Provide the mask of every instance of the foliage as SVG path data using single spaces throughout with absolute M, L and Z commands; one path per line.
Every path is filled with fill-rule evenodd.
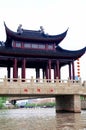
M 38 106 L 43 107 L 54 107 L 56 105 L 55 102 L 45 102 L 47 103 L 38 104 Z
M 36 106 L 36 104 L 34 103 L 28 104 L 30 103 L 26 103 L 25 107 L 27 107 L 31 108 Z
M 84 96 L 80 96 L 81 101 L 82 100 L 86 100 L 86 97 Z
M 3 104 L 6 102 L 7 98 L 5 97 L 0 97 L 0 108 L 3 108 L 5 106 Z
M 55 102 L 47 102 L 45 103 L 38 104 L 32 103 L 26 103 L 25 107 L 29 108 L 28 107 L 30 108 L 37 107 L 54 107 L 56 105 Z

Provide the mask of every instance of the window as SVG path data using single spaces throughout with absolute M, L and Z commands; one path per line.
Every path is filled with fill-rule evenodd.
M 40 49 L 45 49 L 45 45 L 41 44 L 39 44 L 38 47 Z
M 21 48 L 21 43 L 20 42 L 16 42 L 16 47 Z
M 35 49 L 41 49 L 42 50 L 46 48 L 46 44 L 38 43 L 25 42 L 13 41 L 12 42 L 12 46 L 18 48 L 19 48 L 32 49 L 30 48 Z M 49 45 L 49 48 L 52 49 L 53 47 L 53 45 Z
M 22 46 L 21 42 L 17 41 L 12 41 L 12 47 L 14 47 L 21 48 Z
M 24 48 L 31 48 L 31 44 L 27 43 L 24 43 Z
M 38 44 L 32 44 L 32 48 L 38 48 Z
M 48 49 L 53 50 L 53 45 L 48 44 Z

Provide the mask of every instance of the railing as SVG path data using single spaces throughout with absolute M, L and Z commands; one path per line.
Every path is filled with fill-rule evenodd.
M 24 78 L 20 79 L 20 77 L 16 78 L 8 78 L 5 76 L 4 78 L 0 78 L 0 82 L 6 82 L 7 81 L 12 82 L 16 82 L 14 81 L 19 82 L 35 82 L 33 83 L 38 82 L 42 83 L 40 82 L 44 83 L 42 82 L 53 83 L 57 82 L 62 83 L 68 83 L 66 82 L 75 83 L 81 83 L 81 80 L 70 80 L 69 78 L 65 80 L 66 79 L 62 80 L 64 79 L 57 79 L 59 78 L 53 79 L 45 79 L 47 78 L 42 79 L 38 78 L 39 79 L 35 79 L 32 77 L 29 79 L 22 79 Z M 85 84 L 85 81 L 84 82 Z
M 73 87 L 73 85 L 77 85 L 84 86 L 85 88 L 86 84 L 86 82 L 85 80 L 82 84 L 81 80 L 69 80 L 71 79 L 66 80 L 58 79 L 59 78 L 53 79 L 45 79 L 47 78 L 42 79 L 38 78 L 40 79 L 34 79 L 32 76 L 31 79 L 20 79 L 20 77 L 16 78 L 6 78 L 6 75 L 4 78 L 0 78 L 0 84 L 4 84 L 3 83 L 5 84 L 10 83 L 8 84 L 12 83 L 10 84 L 15 83 L 13 84 L 17 83 L 20 84 L 18 83 L 27 84 L 46 84 L 44 83 L 49 84 L 56 84 L 57 86 L 57 84 L 61 86 L 62 84 L 62 86 L 65 85 L 63 86 L 67 85 L 68 87 L 72 85 Z
M 4 77 L 5 78 L 0 78 L 0 94 L 4 95 L 6 94 L 11 95 L 9 94 L 16 95 L 35 95 L 39 94 L 43 95 L 47 95 L 52 94 L 50 95 L 63 94 L 77 94 L 86 95 L 86 82 L 85 80 L 82 84 L 81 80 L 78 81 L 74 80 L 62 80 L 57 78 L 55 79 L 45 79 L 47 78 L 41 79 L 34 79 L 32 76 L 31 79 L 20 79 L 19 77 L 17 78 L 12 78 L 14 79 L 10 78 L 11 79 Z

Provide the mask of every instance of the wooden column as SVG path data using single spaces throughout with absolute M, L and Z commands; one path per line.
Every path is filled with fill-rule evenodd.
M 25 78 L 26 72 L 25 73 L 26 66 L 26 61 L 25 57 L 22 61 L 22 78 L 25 79 L 26 77 Z
M 7 68 L 7 76 L 9 82 L 10 80 L 10 69 L 11 69 L 9 65 Z
M 72 61 L 72 76 L 74 80 L 75 78 L 75 70 L 74 65 L 74 61 Z
M 54 78 L 55 80 L 57 76 L 56 73 L 56 63 L 54 66 Z
M 17 60 L 18 59 L 14 58 L 13 67 L 13 78 L 18 78 L 18 71 L 17 64 Z
M 60 78 L 60 72 L 59 61 L 57 59 L 56 64 L 56 74 L 57 72 L 56 76 L 58 77 L 59 80 Z
M 51 60 L 48 61 L 49 67 L 49 79 L 51 79 Z
M 7 69 L 7 78 L 11 79 L 10 78 L 10 66 L 8 66 Z
M 69 64 L 69 77 L 71 80 L 71 61 Z
M 36 68 L 36 79 L 40 78 L 40 69 L 38 68 Z
M 45 77 L 45 68 L 43 68 L 42 70 L 43 76 L 43 80 Z
M 47 80 L 48 78 L 48 64 L 46 64 L 46 69 L 45 74 Z

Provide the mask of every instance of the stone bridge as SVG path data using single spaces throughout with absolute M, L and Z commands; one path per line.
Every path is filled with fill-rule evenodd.
M 19 79 L 21 78 L 13 79 L 9 79 L 5 77 L 5 78 L 0 79 L 0 96 L 18 97 L 55 97 L 56 99 L 56 111 L 65 111 L 80 112 L 81 110 L 81 105 L 80 96 L 82 95 L 86 95 L 86 82 L 85 80 L 82 84 L 81 80 L 76 81 L 76 80 L 59 80 L 58 78 L 53 80 L 49 79 L 33 79 L 33 77 L 30 78 L 32 79 Z

